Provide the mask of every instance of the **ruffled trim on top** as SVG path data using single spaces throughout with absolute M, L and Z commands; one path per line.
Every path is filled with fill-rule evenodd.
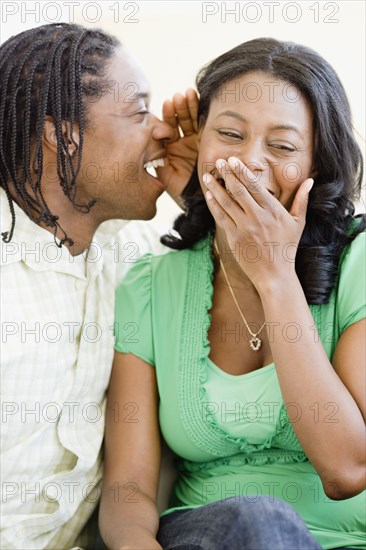
M 279 448 L 283 452 L 288 452 L 288 451 L 297 453 L 300 452 L 305 458 L 306 456 L 294 431 L 291 423 L 288 416 L 286 408 L 284 403 L 282 403 L 277 423 L 275 432 L 273 435 L 271 442 L 271 446 L 275 448 Z
M 216 422 L 214 417 L 207 409 L 206 391 L 204 385 L 207 379 L 207 361 L 210 351 L 210 346 L 208 338 L 208 330 L 211 324 L 211 315 L 208 313 L 212 306 L 214 265 L 212 253 L 212 247 L 213 235 L 209 235 L 206 239 L 199 241 L 193 248 L 187 259 L 187 282 L 181 334 L 178 374 L 178 391 L 179 409 L 183 427 L 191 441 L 201 450 L 216 457 L 227 457 L 241 453 L 252 454 L 268 449 L 272 446 L 281 447 L 280 442 L 286 443 L 277 460 L 292 462 L 306 459 L 288 417 L 283 403 L 276 429 L 263 444 L 251 444 L 244 437 L 236 438 L 226 433 Z M 265 454 L 261 457 L 246 458 L 251 464 L 264 459 Z M 296 456 L 293 451 L 286 451 L 290 447 L 299 452 Z M 278 455 L 271 453 L 272 458 Z
M 188 460 L 180 459 L 176 459 L 176 468 L 181 473 L 198 473 L 202 471 L 208 471 L 223 466 L 239 467 L 243 465 L 248 465 L 261 466 L 267 464 L 287 464 L 308 462 L 308 458 L 303 451 L 285 451 L 281 449 L 276 449 L 272 448 L 265 451 L 260 451 L 250 454 L 244 454 L 244 453 L 229 457 L 221 458 L 206 462 L 193 462 Z

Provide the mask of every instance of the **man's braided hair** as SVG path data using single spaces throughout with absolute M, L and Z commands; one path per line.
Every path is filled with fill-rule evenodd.
M 85 128 L 88 123 L 88 103 L 97 101 L 108 89 L 105 74 L 108 63 L 119 43 L 116 39 L 99 30 L 89 29 L 73 24 L 60 23 L 43 26 L 26 31 L 12 37 L 0 47 L 0 182 L 7 195 L 12 216 L 11 230 L 2 233 L 3 242 L 9 242 L 12 238 L 16 221 L 12 196 L 35 223 L 42 223 L 54 229 L 54 236 L 60 228 L 64 236 L 58 246 L 66 242 L 73 244 L 59 225 L 57 216 L 50 211 L 44 198 L 41 183 L 43 164 L 42 137 L 47 115 L 53 118 L 57 139 L 57 174 L 64 193 L 78 210 L 88 212 L 95 203 L 93 199 L 86 204 L 77 204 L 76 199 L 77 179 L 81 163 Z M 76 124 L 79 132 L 79 144 L 74 143 L 73 132 Z M 74 153 L 70 155 L 69 148 L 70 141 L 75 147 Z M 36 172 L 36 179 L 31 175 Z

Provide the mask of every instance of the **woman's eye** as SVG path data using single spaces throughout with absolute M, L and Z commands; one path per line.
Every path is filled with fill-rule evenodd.
M 221 130 L 218 131 L 219 135 L 231 138 L 238 139 L 242 139 L 242 136 L 233 132 L 227 131 L 221 131 L 223 130 L 219 131 Z
M 290 152 L 294 152 L 295 150 L 295 149 L 289 146 L 284 145 L 280 144 L 271 144 L 272 149 L 273 148 L 282 150 Z

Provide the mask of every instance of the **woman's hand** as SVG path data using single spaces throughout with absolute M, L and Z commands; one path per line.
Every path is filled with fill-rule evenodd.
M 167 191 L 178 204 L 182 207 L 182 202 L 180 198 L 182 191 L 187 184 L 191 176 L 197 160 L 198 152 L 197 144 L 198 124 L 197 120 L 198 106 L 198 97 L 195 89 L 188 89 L 185 95 L 177 93 L 173 96 L 172 100 L 166 100 L 163 105 L 163 120 L 172 127 L 174 135 L 173 139 L 165 144 L 167 155 L 164 160 L 164 167 L 157 168 L 157 174 L 159 179 L 167 185 Z
M 294 262 L 299 241 L 304 228 L 308 201 L 308 195 L 313 183 L 313 179 L 306 179 L 299 187 L 294 198 L 292 206 L 289 212 L 258 180 L 245 164 L 235 157 L 230 157 L 227 161 L 220 159 L 216 164 L 218 170 L 225 182 L 226 190 L 209 174 L 205 174 L 203 180 L 209 192 L 206 195 L 207 204 L 218 226 L 224 230 L 230 247 L 234 252 L 236 259 L 243 270 L 257 288 L 270 277 L 272 279 L 277 277 L 282 281 L 294 273 Z

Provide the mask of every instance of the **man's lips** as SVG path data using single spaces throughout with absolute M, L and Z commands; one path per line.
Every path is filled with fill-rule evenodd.
M 164 159 L 167 155 L 165 150 L 161 148 L 161 150 L 156 152 L 154 155 L 149 158 L 149 160 L 144 163 L 143 168 L 146 170 L 150 169 L 151 170 L 150 175 L 157 176 L 154 172 L 155 169 L 159 167 L 164 167 Z
M 166 185 L 158 179 L 157 175 L 156 174 L 156 169 L 159 167 L 164 167 L 164 158 L 161 156 L 150 160 L 146 162 L 143 166 L 144 169 L 148 176 L 153 179 L 155 183 L 159 186 L 160 189 L 164 190 L 166 189 Z
M 143 167 L 146 170 L 150 168 L 154 168 L 155 169 L 159 167 L 159 166 L 162 167 L 164 166 L 164 159 L 162 158 L 158 158 L 149 161 L 145 163 Z

